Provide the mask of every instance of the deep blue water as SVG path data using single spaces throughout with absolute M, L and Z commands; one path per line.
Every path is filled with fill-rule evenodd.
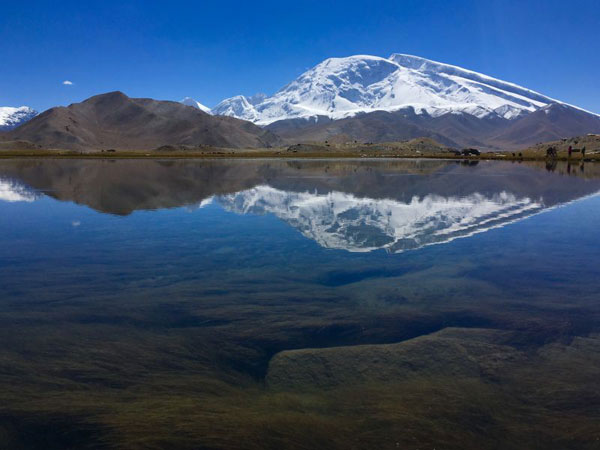
M 536 166 L 489 162 L 471 166 L 439 161 L 370 162 L 358 161 L 28 161 L 0 161 L 0 227 L 0 381 L 6 394 L 0 412 L 8 442 L 36 448 L 23 434 L 24 424 L 48 415 L 71 429 L 101 423 L 102 433 L 75 437 L 81 442 L 128 442 L 130 422 L 114 423 L 98 414 L 93 405 L 104 404 L 103 412 L 156 395 L 155 378 L 173 379 L 158 391 L 190 395 L 215 389 L 184 381 L 199 375 L 245 393 L 263 389 L 273 355 L 290 349 L 351 347 L 363 344 L 385 345 L 454 328 L 500 330 L 512 333 L 503 344 L 528 357 L 519 367 L 548 364 L 559 383 L 593 392 L 600 346 L 590 344 L 586 358 L 559 362 L 547 356 L 558 348 L 571 356 L 576 339 L 595 339 L 600 331 L 598 285 L 600 261 L 600 181 L 593 166 L 569 175 L 564 168 L 551 172 Z M 593 445 L 580 436 L 563 436 L 542 420 L 529 430 L 542 443 L 564 438 L 562 449 Z M 535 414 L 579 416 L 585 427 L 596 419 L 574 395 L 576 404 Z M 501 371 L 493 383 L 515 393 L 531 374 L 513 380 L 513 368 Z M 591 377 L 584 382 L 563 377 L 563 364 Z M 67 445 L 41 426 L 48 448 Z M 464 424 L 452 426 L 456 433 L 488 433 Z M 97 398 L 89 403 L 63 393 L 90 392 Z M 176 414 L 165 413 L 164 425 L 183 420 Z M 62 396 L 65 402 L 47 405 L 46 396 Z M 542 405 L 547 399 L 523 399 L 523 403 Z M 191 447 L 202 442 L 202 436 L 190 436 Z M 290 437 L 290 447 L 300 445 L 302 438 Z M 432 369 L 435 376 L 446 376 L 443 369 Z M 343 388 L 354 390 L 352 382 L 343 381 Z M 318 366 L 313 387 L 319 391 Z M 272 423 L 273 429 L 295 426 Z M 594 405 L 597 398 L 581 395 Z M 548 377 L 539 372 L 540 384 Z M 483 374 L 478 382 L 489 385 Z M 215 447 L 228 446 L 217 439 Z M 388 377 L 386 383 L 402 382 Z

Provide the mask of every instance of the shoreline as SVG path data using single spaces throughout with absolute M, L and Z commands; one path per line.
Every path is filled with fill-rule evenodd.
M 51 150 L 16 150 L 14 151 L 0 151 L 0 159 L 28 158 L 59 159 L 208 159 L 438 159 L 464 161 L 529 161 L 548 162 L 555 161 L 576 163 L 589 162 L 600 162 L 600 154 L 588 155 L 584 160 L 580 155 L 570 158 L 566 155 L 560 155 L 554 159 L 547 158 L 543 155 L 529 154 L 523 154 L 520 158 L 509 153 L 505 155 L 484 153 L 478 156 L 453 155 L 446 153 L 418 154 L 371 153 L 359 152 L 292 152 L 268 151 L 188 152 L 125 151 L 107 152 L 82 152 Z

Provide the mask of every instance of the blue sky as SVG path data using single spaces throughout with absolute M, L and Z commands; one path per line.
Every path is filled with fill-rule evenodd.
M 388 56 L 393 52 L 413 54 L 463 67 L 520 84 L 561 100 L 600 113 L 600 1 L 500 0 L 338 1 L 276 1 L 254 2 L 216 1 L 205 2 L 151 1 L 33 1 L 26 2 L 2 2 L 0 18 L 0 106 L 31 106 L 41 111 L 55 105 L 65 105 L 105 91 L 120 90 L 131 96 L 178 100 L 189 95 L 211 107 L 228 96 L 261 92 L 271 94 L 309 68 L 329 57 L 362 54 Z M 72 85 L 61 84 L 66 80 L 73 81 Z

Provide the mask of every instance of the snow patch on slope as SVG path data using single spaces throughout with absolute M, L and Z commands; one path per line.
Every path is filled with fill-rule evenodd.
M 199 102 L 190 97 L 186 97 L 179 102 L 182 103 L 182 104 L 193 107 L 202 111 L 206 113 L 211 114 L 211 109 Z
M 15 128 L 20 125 L 24 123 L 32 118 L 37 115 L 37 112 L 31 108 L 24 106 L 19 107 L 0 107 L 0 130 L 9 130 Z

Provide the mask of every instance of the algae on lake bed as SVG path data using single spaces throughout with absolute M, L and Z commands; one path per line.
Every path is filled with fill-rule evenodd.
M 323 161 L 215 162 L 189 161 L 64 161 L 7 161 L 0 163 L 0 178 L 24 184 L 19 201 L 0 202 L 0 448 L 183 448 L 318 448 L 595 449 L 600 439 L 600 310 L 596 284 L 600 242 L 597 233 L 600 182 L 589 169 L 581 178 L 533 167 L 489 162 L 472 167 L 437 161 L 391 163 Z M 416 223 L 405 216 L 434 202 L 412 202 L 412 198 L 446 198 L 450 208 L 464 207 L 464 199 L 486 207 L 487 215 L 474 215 L 477 233 L 457 235 L 453 240 L 397 253 L 373 248 L 373 225 L 399 240 L 398 226 Z M 534 215 L 510 215 L 514 220 L 502 221 L 493 206 L 513 207 L 513 200 L 531 199 L 541 205 Z M 297 200 L 336 194 L 329 197 L 336 205 L 309 209 Z M 428 230 L 434 233 L 464 224 L 446 208 L 446 219 Z M 377 216 L 390 199 L 395 207 L 414 205 L 402 215 Z M 252 190 L 261 184 L 290 194 L 274 198 L 283 201 L 279 209 L 267 190 Z M 336 236 L 334 250 L 322 236 Z M 357 228 L 361 223 L 370 226 L 368 234 Z

